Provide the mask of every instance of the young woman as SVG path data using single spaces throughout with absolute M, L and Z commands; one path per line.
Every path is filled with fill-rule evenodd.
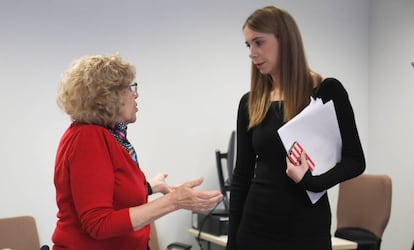
M 251 67 L 251 90 L 241 98 L 238 111 L 237 126 L 237 158 L 231 186 L 230 203 L 230 217 L 227 250 L 276 249 L 288 250 L 293 249 L 301 250 L 305 249 L 326 250 L 331 249 L 331 214 L 327 193 L 313 205 L 307 195 L 306 190 L 317 192 L 328 189 L 341 182 L 361 174 L 365 168 L 365 161 L 351 105 L 346 91 L 340 82 L 332 77 L 324 79 L 308 67 L 300 33 L 295 21 L 285 10 L 272 6 L 257 10 L 248 17 L 242 28 L 246 44 L 250 51 Z M 298 166 L 291 164 L 286 156 L 286 151 L 277 132 L 278 128 L 291 119 L 309 104 L 311 95 L 320 98 L 325 102 L 333 99 L 336 110 L 342 141 L 342 158 L 331 170 L 318 176 L 312 176 L 304 159 Z

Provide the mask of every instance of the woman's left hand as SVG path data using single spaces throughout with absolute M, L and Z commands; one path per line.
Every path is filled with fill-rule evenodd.
M 168 176 L 168 174 L 166 173 L 160 173 L 158 174 L 148 181 L 151 186 L 153 193 L 153 194 L 158 193 L 166 194 L 172 191 L 173 188 L 168 185 L 165 180 Z
M 286 157 L 287 166 L 286 173 L 292 180 L 296 183 L 300 182 L 305 174 L 308 170 L 308 166 L 306 158 L 306 154 L 305 151 L 303 151 L 300 157 L 301 158 L 300 163 L 299 165 L 295 165 L 290 161 L 288 157 Z

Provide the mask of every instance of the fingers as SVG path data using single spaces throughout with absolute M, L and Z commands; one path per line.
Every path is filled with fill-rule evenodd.
M 197 179 L 183 183 L 183 184 L 172 186 L 170 186 L 170 190 L 172 191 L 176 191 L 178 189 L 182 187 L 191 188 L 191 189 L 198 186 L 202 184 L 204 180 L 202 179 L 204 178 L 199 178 Z
M 202 179 L 197 180 L 188 182 L 185 184 L 179 187 L 172 193 L 174 202 L 177 208 L 181 209 L 185 209 L 195 211 L 203 211 L 208 210 L 214 207 L 222 198 L 222 194 L 218 191 L 208 191 L 196 190 L 191 187 L 196 186 L 201 183 Z
M 287 168 L 289 168 L 290 166 L 294 166 L 294 165 L 287 156 L 286 159 Z
M 175 192 L 170 193 L 172 194 L 175 205 L 180 209 L 185 209 L 195 211 L 206 211 L 211 209 L 215 207 L 220 200 L 222 199 L 223 195 L 218 191 L 214 190 L 206 191 L 201 190 L 197 190 L 194 188 L 199 186 L 203 183 L 204 179 L 202 177 L 197 179 L 186 182 L 184 184 L 177 186 L 171 188 Z
M 204 191 L 194 190 L 194 193 L 201 199 L 211 199 L 215 197 L 219 196 L 222 194 L 218 191 Z
M 303 150 L 300 156 L 301 158 L 301 165 L 303 165 L 307 167 L 308 167 L 306 156 L 306 152 L 304 151 Z
M 196 187 L 202 184 L 204 180 L 202 179 L 204 178 L 200 178 L 195 180 L 189 181 L 187 182 L 183 184 L 183 185 L 187 187 L 192 188 Z
M 152 188 L 153 193 L 161 193 L 165 194 L 170 192 L 171 190 L 171 189 L 165 180 L 168 175 L 168 174 L 164 172 L 158 174 L 151 179 L 150 178 L 149 182 Z
M 216 191 L 197 191 L 198 195 L 196 199 L 194 204 L 188 208 L 189 210 L 196 211 L 206 211 L 211 209 L 215 207 L 220 200 L 222 199 L 222 195 L 220 192 Z
M 286 159 L 287 163 L 286 174 L 296 183 L 300 182 L 308 169 L 308 166 L 306 158 L 306 153 L 307 152 L 303 151 L 300 156 L 301 160 L 299 165 L 296 165 L 292 164 L 288 158 Z
M 164 172 L 158 174 L 152 179 L 156 180 L 163 181 L 166 181 L 164 180 L 168 177 L 168 173 Z

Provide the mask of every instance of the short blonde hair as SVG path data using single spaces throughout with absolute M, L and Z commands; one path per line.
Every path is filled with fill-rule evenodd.
M 69 115 L 72 121 L 91 124 L 103 125 L 105 126 L 115 122 L 119 114 L 121 103 L 121 91 L 129 87 L 129 86 L 135 78 L 135 67 L 124 60 L 118 55 L 107 56 L 101 55 L 96 55 L 92 56 L 85 56 L 75 61 L 63 75 L 61 79 L 57 99 L 57 105 Z

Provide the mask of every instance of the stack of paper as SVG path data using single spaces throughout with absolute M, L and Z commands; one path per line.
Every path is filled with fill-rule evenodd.
M 342 142 L 334 105 L 332 101 L 327 102 L 324 104 L 320 98 L 315 99 L 311 98 L 310 104 L 297 115 L 280 128 L 278 131 L 285 148 L 287 152 L 295 141 L 299 142 L 310 157 L 311 157 L 315 164 L 315 167 L 311 175 L 319 175 L 327 171 L 336 165 L 341 159 Z M 309 197 L 312 202 L 313 203 L 317 202 L 322 195 L 327 191 L 326 191 L 315 193 L 316 192 L 307 191 Z

